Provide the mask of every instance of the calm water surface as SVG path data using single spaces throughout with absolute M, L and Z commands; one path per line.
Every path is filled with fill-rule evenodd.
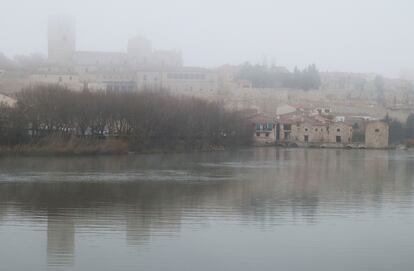
M 258 148 L 232 152 L 193 154 L 137 155 L 105 157 L 59 158 L 0 158 L 0 270 L 149 270 L 235 270 L 240 271 L 249 270 L 414 270 L 414 152 L 408 151 L 289 149 Z

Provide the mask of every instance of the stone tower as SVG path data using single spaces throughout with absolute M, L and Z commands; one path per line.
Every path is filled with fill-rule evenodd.
M 66 16 L 57 15 L 49 17 L 48 28 L 48 58 L 50 62 L 57 64 L 68 64 L 71 60 L 76 48 L 75 20 L 73 18 Z
M 150 41 L 140 36 L 136 36 L 128 40 L 128 46 L 127 50 L 130 60 L 134 66 L 145 66 L 150 64 L 152 56 L 152 45 Z

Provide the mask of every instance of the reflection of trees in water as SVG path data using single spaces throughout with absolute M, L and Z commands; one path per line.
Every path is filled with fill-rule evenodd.
M 172 205 L 176 209 L 207 208 L 213 206 L 223 207 L 228 206 L 233 210 L 245 214 L 251 210 L 258 215 L 263 215 L 263 208 L 269 207 L 268 212 L 283 207 L 291 208 L 297 215 L 301 208 L 309 214 L 310 209 L 302 207 L 311 206 L 317 208 L 320 202 L 327 208 L 340 202 L 372 200 L 373 204 L 392 194 L 397 197 L 407 195 L 412 188 L 411 178 L 413 169 L 410 161 L 388 160 L 388 152 L 367 151 L 276 149 L 266 148 L 240 154 L 233 160 L 236 164 L 220 166 L 228 157 L 224 156 L 216 161 L 219 166 L 213 167 L 198 165 L 204 162 L 211 161 L 210 157 L 197 156 L 198 160 L 186 169 L 203 175 L 207 174 L 232 177 L 233 179 L 217 181 L 213 179 L 205 182 L 173 182 L 163 181 L 151 182 L 147 181 L 131 182 L 106 182 L 102 183 L 74 182 L 59 182 L 37 183 L 7 183 L 0 186 L 0 202 L 21 202 L 20 207 L 24 211 L 59 209 L 72 209 L 81 210 L 81 213 L 99 212 L 100 204 L 109 203 L 105 208 L 116 209 L 118 213 L 124 213 L 131 208 L 141 215 L 156 215 L 150 210 L 158 210 L 160 215 L 165 215 L 161 210 L 169 210 Z M 95 159 L 90 160 L 94 165 L 89 165 L 85 159 L 70 168 L 71 173 L 77 166 L 86 169 L 87 165 L 96 171 L 100 166 L 105 171 L 129 170 L 139 164 L 141 168 L 148 166 L 172 169 L 182 169 L 189 160 L 185 155 L 162 161 L 157 156 L 135 162 L 124 159 L 104 159 L 100 162 Z M 51 161 L 54 169 L 62 171 L 62 162 Z M 0 208 L 0 214 L 5 212 L 3 204 Z
M 207 181 L 155 181 L 101 182 L 65 181 L 65 176 L 54 182 L 13 182 L 0 184 L 0 218 L 10 212 L 11 207 L 19 209 L 12 211 L 23 216 L 40 216 L 48 218 L 48 254 L 51 262 L 60 259 L 55 256 L 73 254 L 75 229 L 89 226 L 110 228 L 115 231 L 125 231 L 129 245 L 139 245 L 147 242 L 152 235 L 162 234 L 171 235 L 178 234 L 184 222 L 194 225 L 206 223 L 211 219 L 230 220 L 246 224 L 268 225 L 290 223 L 295 221 L 313 223 L 330 215 L 344 215 L 376 209 L 380 210 L 385 204 L 405 203 L 411 205 L 413 186 L 413 162 L 405 158 L 398 160 L 398 155 L 384 151 L 325 150 L 321 149 L 282 149 L 264 148 L 233 153 L 136 157 L 105 158 L 57 159 L 36 159 L 31 164 L 29 159 L 22 163 L 29 171 L 50 167 L 52 171 L 63 172 L 88 171 L 95 172 L 101 170 L 108 173 L 151 168 L 182 170 L 195 175 L 229 177 L 224 179 L 211 178 Z M 18 171 L 22 166 L 11 160 L 0 162 L 0 166 L 7 166 Z

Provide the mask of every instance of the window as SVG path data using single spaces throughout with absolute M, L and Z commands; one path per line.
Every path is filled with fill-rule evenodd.
M 375 132 L 379 132 L 379 129 L 375 129 Z
M 340 132 L 340 129 L 338 127 L 337 132 Z
M 268 137 L 269 137 L 269 133 L 265 133 L 265 136 Z
M 258 131 L 256 134 L 256 137 L 260 137 L 260 133 Z
M 271 123 L 265 123 L 264 126 L 264 130 L 271 131 L 273 128 L 273 124 Z
M 341 143 L 341 136 L 336 136 L 336 143 Z
M 305 128 L 306 133 L 308 130 L 308 128 Z
M 291 130 L 291 124 L 284 124 L 283 127 L 284 125 L 284 130 Z
M 304 142 L 308 143 L 307 142 L 309 141 L 309 137 L 310 136 L 306 135 L 304 137 Z
M 316 133 L 318 130 L 318 128 L 315 128 Z

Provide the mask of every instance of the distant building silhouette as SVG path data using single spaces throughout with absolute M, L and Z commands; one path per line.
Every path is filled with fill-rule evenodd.
M 58 64 L 66 63 L 71 60 L 76 49 L 76 32 L 75 21 L 73 18 L 66 16 L 56 15 L 49 18 L 48 29 L 48 57 L 49 61 L 53 63 Z

